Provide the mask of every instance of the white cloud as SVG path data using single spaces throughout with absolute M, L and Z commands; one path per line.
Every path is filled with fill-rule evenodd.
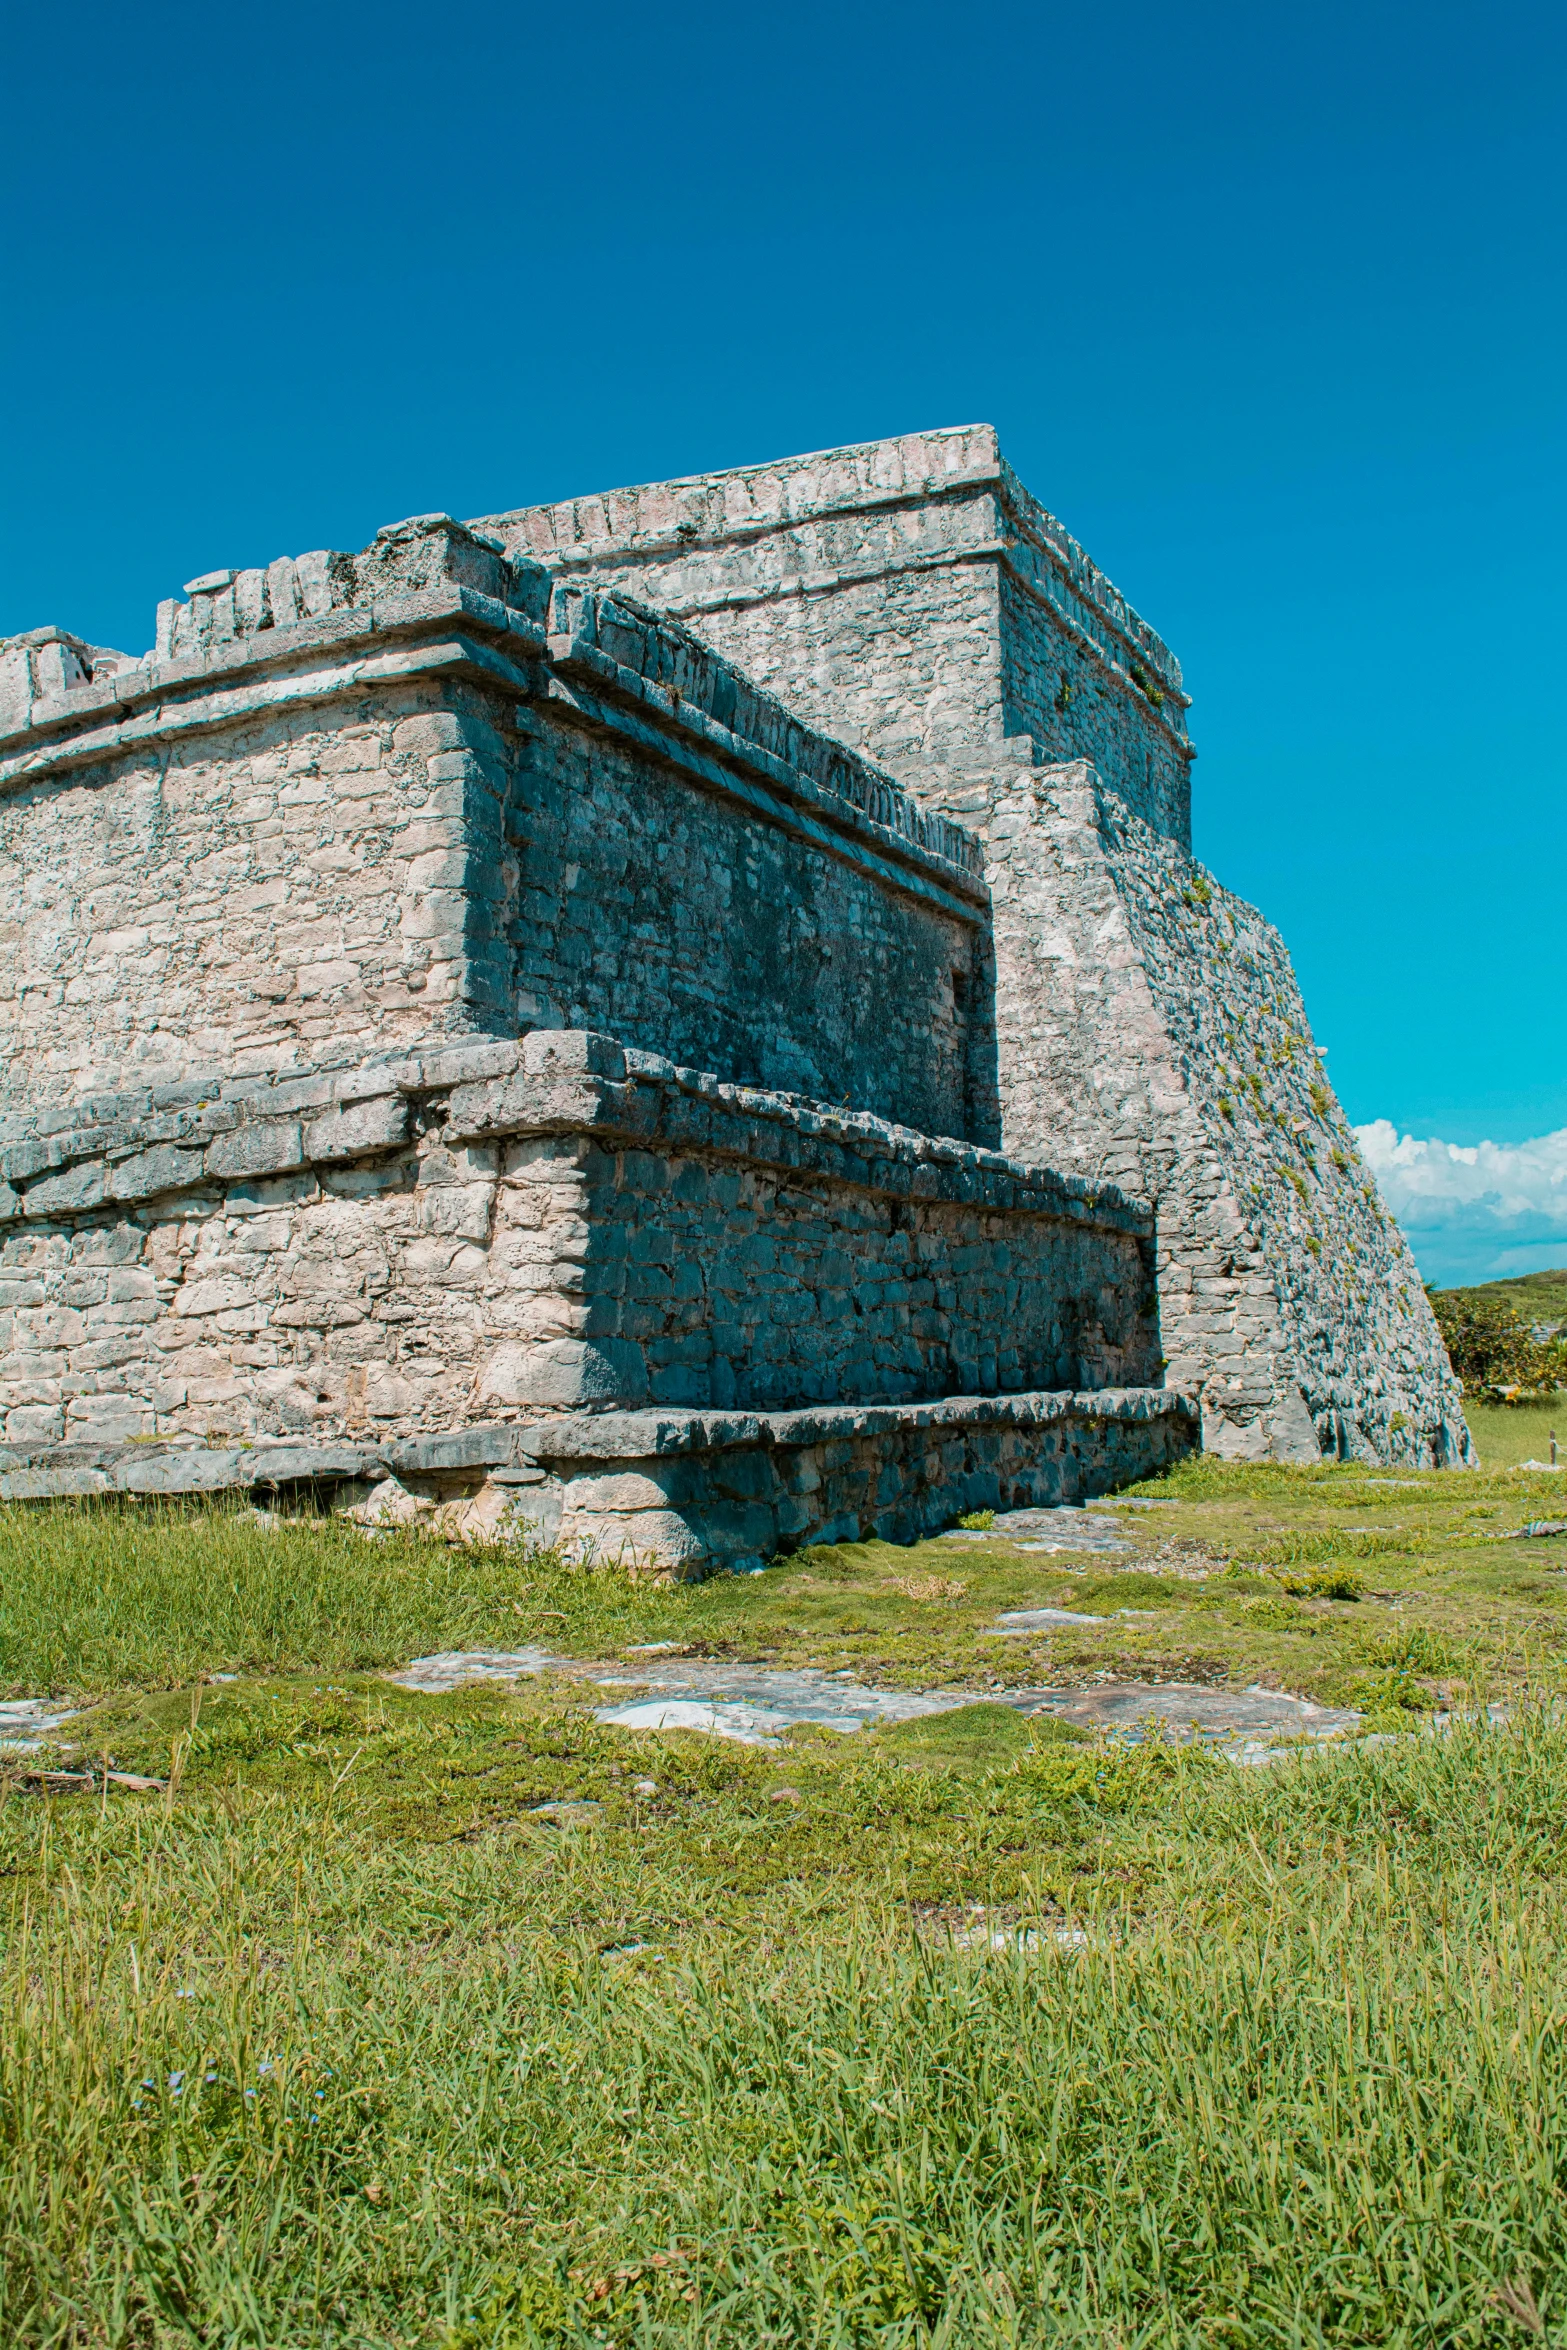
M 1357 1142 L 1389 1209 L 1403 1227 L 1424 1278 L 1442 1285 L 1486 1280 L 1567 1263 L 1567 1129 L 1513 1146 L 1484 1142 L 1470 1147 L 1401 1135 L 1389 1120 L 1379 1119 L 1355 1130 Z

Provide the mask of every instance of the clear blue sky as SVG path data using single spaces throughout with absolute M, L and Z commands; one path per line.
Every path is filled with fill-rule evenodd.
M 405 512 L 485 510 L 937 424 L 992 419 L 1020 472 L 1177 650 L 1194 697 L 1198 853 L 1283 926 L 1349 1115 L 1464 1144 L 1567 1127 L 1567 995 L 1563 983 L 1564 265 L 1567 21 L 1559 5 L 1037 6 L 716 5 L 414 8 L 403 1 L 111 9 L 86 0 L 67 15 L 14 9 L 6 32 L 4 494 L 0 632 L 52 620 L 133 651 L 149 643 L 155 601 L 204 569 L 324 544 L 353 547 Z

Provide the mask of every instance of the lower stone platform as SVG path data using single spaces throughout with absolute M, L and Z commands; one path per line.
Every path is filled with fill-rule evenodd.
M 898 1405 L 825 1406 L 778 1413 L 656 1411 L 561 1415 L 533 1423 L 493 1422 L 422 1437 L 318 1444 L 284 1441 L 237 1447 L 162 1444 L 0 1446 L 0 1501 L 181 1496 L 229 1491 L 313 1499 L 369 1526 L 406 1523 L 465 1538 L 520 1539 L 558 1546 L 582 1562 L 626 1563 L 687 1577 L 754 1566 L 808 1544 L 871 1537 L 911 1543 L 968 1512 L 1080 1501 L 1156 1472 L 1197 1445 L 1198 1410 L 1185 1396 L 1159 1387 L 955 1397 Z

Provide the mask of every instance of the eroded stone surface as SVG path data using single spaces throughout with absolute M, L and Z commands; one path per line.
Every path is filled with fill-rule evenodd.
M 1040 1508 L 1026 1508 L 997 1512 L 991 1530 L 949 1529 L 940 1537 L 945 1541 L 984 1542 L 999 1537 L 1029 1551 L 1078 1551 L 1110 1554 L 1131 1552 L 1135 1546 L 1123 1538 L 1104 1511 L 1064 1504 Z
M 813 1725 L 842 1732 L 940 1714 L 980 1702 L 1004 1704 L 1024 1714 L 1051 1715 L 1132 1743 L 1159 1734 L 1178 1742 L 1342 1737 L 1356 1726 L 1360 1716 L 1273 1691 L 1217 1689 L 1193 1685 L 1110 1684 L 1086 1690 L 1019 1688 L 982 1692 L 941 1689 L 917 1692 L 878 1690 L 858 1683 L 851 1674 L 699 1659 L 653 1659 L 637 1664 L 571 1661 L 534 1646 L 514 1652 L 449 1652 L 415 1661 L 389 1678 L 403 1686 L 438 1694 L 482 1678 L 516 1680 L 551 1671 L 600 1687 L 635 1686 L 637 1696 L 596 1709 L 598 1720 L 638 1730 L 693 1729 L 753 1743 L 770 1743 L 795 1725 Z
M 1114 1683 L 1081 1690 L 1027 1693 L 1020 1702 L 1023 1712 L 1045 1714 L 1133 1742 L 1158 1733 L 1178 1742 L 1285 1737 L 1318 1740 L 1343 1738 L 1359 1724 L 1359 1714 L 1257 1687 L 1240 1690 L 1193 1684 Z
M 30 1750 L 46 1742 L 56 1731 L 73 1718 L 74 1709 L 63 1708 L 53 1701 L 38 1699 L 0 1700 L 0 1750 Z

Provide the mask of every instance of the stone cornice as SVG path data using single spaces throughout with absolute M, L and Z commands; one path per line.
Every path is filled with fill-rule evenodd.
M 265 716 L 431 675 L 457 676 L 525 702 L 547 700 L 576 723 L 622 738 L 820 848 L 972 925 L 989 910 L 980 844 L 958 824 L 926 812 L 870 760 L 813 731 L 675 620 L 623 598 L 556 583 L 532 562 L 514 564 L 444 520 L 438 530 L 441 556 L 477 554 L 491 565 L 490 587 L 445 577 L 393 595 L 369 567 L 377 549 L 352 560 L 371 575 L 345 584 L 363 598 L 306 620 L 205 638 L 196 652 L 144 660 L 55 692 L 38 691 L 38 648 L 66 645 L 57 632 L 33 632 L 8 648 L 14 709 L 25 708 L 26 723 L 0 732 L 0 793 Z
M 603 1145 L 729 1157 L 916 1202 L 948 1203 L 985 1211 L 1046 1217 L 1150 1240 L 1153 1212 L 1128 1195 L 951 1138 L 927 1136 L 873 1116 L 723 1081 L 585 1031 L 536 1031 L 524 1037 L 439 1047 L 425 1054 L 262 1084 L 254 1080 L 160 1112 L 136 1097 L 97 1102 L 92 1122 L 12 1138 L 0 1152 L 0 1224 L 14 1226 L 120 1212 L 158 1197 L 338 1166 L 408 1148 L 419 1128 L 438 1123 L 451 1142 L 497 1141 L 514 1136 L 585 1134 Z
M 1140 692 L 1132 663 L 1144 667 L 1179 710 L 1189 706 L 1178 661 L 1063 524 L 1033 497 L 1001 454 L 994 427 L 978 423 L 610 492 L 484 518 L 473 525 L 564 573 L 585 573 L 614 560 L 676 560 L 701 548 L 738 547 L 826 517 L 893 511 L 992 493 L 1006 528 L 981 544 L 808 572 L 786 582 L 739 586 L 672 600 L 669 608 L 684 618 L 788 595 L 832 592 L 864 579 L 982 559 L 1001 559 L 1026 590 L 1049 607 L 1130 692 Z M 1099 641 L 1094 621 L 1108 630 L 1125 656 Z M 1151 711 L 1189 752 L 1183 732 Z M 1030 550 L 1019 562 L 1019 540 Z

